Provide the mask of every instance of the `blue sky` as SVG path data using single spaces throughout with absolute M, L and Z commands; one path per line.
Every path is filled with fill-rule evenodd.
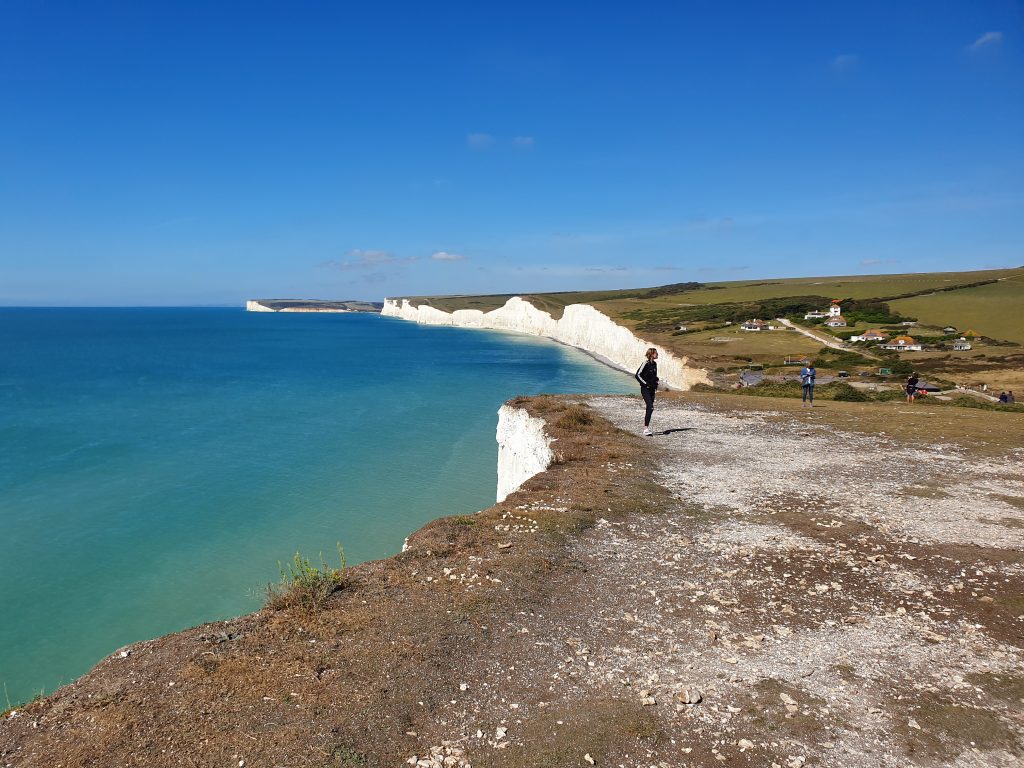
M 1024 264 L 1024 10 L 1016 2 L 563 2 L 559 3 L 117 2 L 0 2 L 0 305 L 231 304 L 249 297 L 379 298 L 388 295 L 593 289 L 758 277 L 974 269 Z

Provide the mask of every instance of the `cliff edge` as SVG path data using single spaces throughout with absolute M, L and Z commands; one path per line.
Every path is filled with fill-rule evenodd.
M 633 373 L 642 362 L 647 349 L 653 346 L 659 350 L 659 376 L 666 387 L 686 391 L 698 383 L 711 384 L 707 371 L 691 365 L 688 358 L 677 356 L 660 346 L 640 339 L 627 329 L 617 324 L 609 317 L 588 304 L 573 304 L 565 307 L 562 317 L 557 320 L 520 297 L 512 297 L 500 308 L 487 312 L 472 309 L 456 310 L 450 313 L 425 305 L 414 306 L 408 299 L 386 299 L 380 314 L 425 324 L 513 331 L 549 338 L 584 350 L 625 371 Z
M 436 520 L 411 536 L 405 553 L 346 570 L 346 585 L 317 610 L 268 610 L 123 648 L 77 682 L 0 719 L 0 767 L 147 766 L 370 768 L 502 768 L 587 766 L 750 766 L 866 768 L 881 766 L 1012 766 L 1024 756 L 1024 613 L 1024 482 L 1019 459 L 1024 422 L 1015 415 L 953 408 L 909 411 L 902 403 L 832 403 L 806 412 L 796 403 L 722 395 L 669 393 L 659 400 L 655 438 L 644 440 L 626 432 L 641 407 L 638 397 L 518 397 L 503 409 L 500 439 L 509 460 L 504 480 L 523 485 L 487 511 Z

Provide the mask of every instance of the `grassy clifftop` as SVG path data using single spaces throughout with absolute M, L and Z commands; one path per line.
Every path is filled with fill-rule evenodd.
M 589 303 L 642 338 L 692 360 L 698 366 L 733 374 L 753 363 L 783 372 L 786 358 L 815 357 L 824 371 L 876 371 L 888 361 L 858 348 L 848 355 L 824 354 L 821 341 L 792 331 L 745 332 L 738 325 L 751 318 L 770 319 L 787 316 L 801 318 L 808 309 L 824 309 L 832 299 L 843 299 L 843 310 L 850 323 L 846 335 L 881 326 L 890 337 L 905 332 L 933 343 L 931 350 L 901 354 L 901 359 L 929 375 L 949 382 L 1024 389 L 1024 314 L 1024 268 L 983 271 L 768 279 L 709 283 L 680 283 L 651 288 L 598 291 L 517 294 L 558 319 L 568 304 Z M 409 297 L 414 304 L 427 304 L 441 310 L 474 309 L 488 311 L 502 306 L 513 294 Z M 979 335 L 971 351 L 953 351 L 938 344 L 949 325 L 961 333 L 971 330 Z M 902 320 L 915 320 L 915 326 L 900 326 Z
M 593 304 L 612 317 L 623 320 L 627 325 L 640 323 L 637 313 L 670 312 L 697 305 L 751 304 L 790 297 L 809 297 L 913 301 L 914 308 L 938 319 L 940 314 L 946 322 L 955 322 L 960 314 L 968 314 L 987 328 L 976 328 L 981 333 L 998 335 L 1000 329 L 1024 344 L 1024 314 L 1014 318 L 997 309 L 975 311 L 992 295 L 1009 302 L 1024 302 L 1024 268 L 983 271 L 886 275 L 816 277 L 701 283 L 681 283 L 649 288 L 597 291 L 408 297 L 415 305 L 426 304 L 448 312 L 460 309 L 492 310 L 501 306 L 513 295 L 520 296 L 558 318 L 566 305 L 580 303 Z M 684 320 L 688 313 L 678 310 L 679 320 Z M 980 283 L 996 285 L 975 287 Z

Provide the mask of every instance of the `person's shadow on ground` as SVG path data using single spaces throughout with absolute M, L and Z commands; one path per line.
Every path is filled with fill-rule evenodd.
M 654 433 L 657 435 L 668 435 L 679 432 L 692 431 L 697 428 L 691 427 L 686 428 L 676 428 L 664 430 L 660 432 Z

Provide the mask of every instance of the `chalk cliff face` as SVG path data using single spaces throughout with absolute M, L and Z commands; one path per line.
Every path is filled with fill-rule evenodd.
M 511 297 L 504 306 L 486 313 L 479 310 L 458 310 L 448 313 L 426 305 L 415 307 L 407 300 L 386 299 L 381 314 L 426 324 L 516 331 L 549 338 L 585 350 L 632 374 L 643 362 L 646 349 L 653 346 L 659 350 L 659 376 L 663 384 L 672 389 L 686 390 L 698 383 L 711 383 L 705 370 L 689 366 L 687 358 L 680 358 L 655 345 L 638 338 L 628 329 L 618 325 L 610 318 L 589 304 L 568 305 L 558 321 L 520 297 Z
M 274 312 L 275 310 L 265 306 L 257 301 L 253 300 L 247 300 L 246 305 L 246 311 L 253 312 Z
M 498 468 L 497 501 L 501 502 L 520 487 L 529 478 L 547 469 L 554 457 L 550 447 L 551 440 L 544 431 L 544 420 L 532 416 L 522 409 L 504 405 L 499 411 L 496 439 L 498 443 Z

